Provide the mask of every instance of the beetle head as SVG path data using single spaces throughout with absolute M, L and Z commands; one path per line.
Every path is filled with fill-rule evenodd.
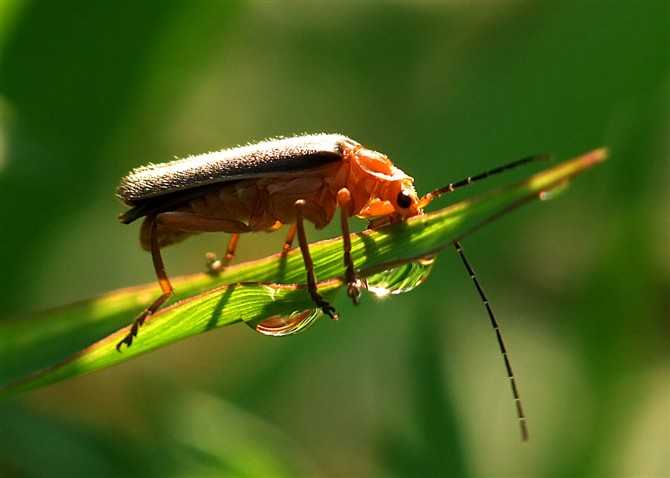
M 397 223 L 423 212 L 413 184 L 413 178 L 394 166 L 386 156 L 376 151 L 357 145 L 351 150 L 349 185 L 357 209 L 356 216 L 366 219 L 377 218 L 374 223 Z
M 359 217 L 369 218 L 376 217 L 380 219 L 374 223 L 397 223 L 422 213 L 422 209 L 419 206 L 419 199 L 414 188 L 411 178 L 401 179 L 387 182 L 384 190 L 380 192 L 379 196 L 372 198 L 364 208 L 360 212 Z

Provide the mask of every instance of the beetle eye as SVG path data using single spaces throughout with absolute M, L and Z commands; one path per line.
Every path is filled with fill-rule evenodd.
M 410 207 L 412 201 L 410 195 L 407 191 L 403 190 L 398 195 L 396 200 L 399 207 L 405 209 L 409 207 Z

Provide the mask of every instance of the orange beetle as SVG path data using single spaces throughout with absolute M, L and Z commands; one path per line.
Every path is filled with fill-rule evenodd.
M 343 135 L 331 134 L 317 134 L 268 141 L 136 169 L 123 179 L 117 191 L 118 198 L 132 208 L 120 216 L 121 223 L 130 223 L 144 216 L 140 237 L 142 247 L 152 253 L 155 270 L 163 293 L 135 321 L 131 330 L 117 348 L 124 343 L 129 346 L 147 316 L 159 309 L 173 292 L 163 264 L 160 249 L 200 232 L 224 232 L 232 234 L 223 261 L 212 261 L 210 270 L 222 271 L 232 258 L 240 234 L 258 231 L 273 231 L 285 224 L 291 224 L 283 249 L 287 253 L 297 232 L 307 271 L 308 291 L 319 308 L 332 318 L 337 318 L 335 310 L 318 292 L 304 227 L 304 220 L 312 221 L 318 230 L 326 226 L 340 207 L 345 245 L 344 257 L 349 294 L 357 303 L 359 292 L 350 253 L 348 218 L 354 216 L 364 219 L 381 218 L 374 224 L 394 223 L 422 213 L 422 205 L 431 199 L 420 200 L 415 191 L 412 178 L 394 166 L 385 155 L 366 148 Z
M 360 294 L 350 250 L 348 218 L 354 216 L 369 220 L 372 228 L 399 222 L 422 213 L 422 209 L 437 196 L 474 181 L 540 158 L 532 156 L 449 185 L 419 198 L 413 185 L 413 179 L 391 163 L 386 155 L 365 147 L 345 136 L 337 134 L 316 134 L 276 139 L 135 169 L 123 179 L 117 191 L 118 198 L 131 209 L 120 215 L 120 221 L 127 224 L 145 216 L 140 235 L 142 247 L 151 253 L 162 294 L 136 318 L 129 333 L 117 346 L 130 345 L 146 317 L 158 310 L 173 293 L 159 249 L 201 232 L 224 232 L 232 234 L 223 261 L 211 259 L 210 270 L 219 273 L 231 262 L 240 234 L 259 231 L 273 231 L 285 224 L 291 224 L 282 252 L 288 251 L 297 232 L 307 274 L 308 291 L 318 307 L 333 319 L 337 318 L 336 311 L 318 292 L 304 227 L 304 220 L 312 221 L 318 230 L 325 227 L 332 219 L 339 206 L 344 244 L 345 277 L 348 284 L 348 295 L 357 303 Z
M 267 141 L 135 169 L 123 179 L 117 191 L 118 198 L 131 209 L 120 215 L 120 222 L 128 224 L 144 216 L 140 237 L 142 247 L 151 253 L 162 294 L 134 320 L 129 332 L 117 346 L 131 345 L 145 319 L 160 308 L 173 292 L 160 252 L 161 248 L 181 241 L 199 232 L 224 232 L 232 234 L 223 261 L 210 259 L 210 271 L 221 272 L 232 260 L 240 234 L 259 231 L 273 231 L 285 224 L 291 225 L 281 253 L 287 253 L 297 233 L 307 275 L 307 289 L 316 305 L 333 319 L 337 319 L 336 310 L 319 294 L 304 227 L 304 220 L 312 222 L 319 229 L 325 227 L 340 208 L 344 248 L 345 278 L 348 284 L 348 294 L 357 304 L 360 293 L 350 249 L 348 219 L 353 216 L 368 220 L 372 229 L 422 214 L 424 207 L 436 197 L 477 180 L 543 157 L 531 156 L 449 185 L 418 198 L 412 178 L 394 166 L 385 154 L 366 148 L 346 136 L 335 134 L 316 134 Z M 514 376 L 496 320 L 486 298 L 458 242 L 456 247 L 483 300 L 496 333 L 512 388 L 524 440 L 529 436 Z

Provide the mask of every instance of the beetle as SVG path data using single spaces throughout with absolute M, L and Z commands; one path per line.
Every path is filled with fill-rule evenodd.
M 160 253 L 161 248 L 179 242 L 198 232 L 224 232 L 232 234 L 223 260 L 210 263 L 210 272 L 220 272 L 231 262 L 240 234 L 259 231 L 273 231 L 285 224 L 291 224 L 282 251 L 285 255 L 297 234 L 307 273 L 308 291 L 317 306 L 334 320 L 338 318 L 336 311 L 318 292 L 304 227 L 304 220 L 312 222 L 318 230 L 325 227 L 340 208 L 345 245 L 344 258 L 349 296 L 357 303 L 360 294 L 350 253 L 348 218 L 353 215 L 366 219 L 380 217 L 393 224 L 422 212 L 412 178 L 394 166 L 385 155 L 366 148 L 345 136 L 337 134 L 316 134 L 268 141 L 136 169 L 123 179 L 116 195 L 131 208 L 119 217 L 126 225 L 144 216 L 140 234 L 141 247 L 151 252 L 162 294 L 135 321 L 129 333 L 117 348 L 124 343 L 129 347 L 146 317 L 158 310 L 173 292 Z
M 304 227 L 304 220 L 312 222 L 318 230 L 329 224 L 339 207 L 344 248 L 345 279 L 348 285 L 347 292 L 355 303 L 359 302 L 360 287 L 351 258 L 348 221 L 351 216 L 369 220 L 369 227 L 374 228 L 399 222 L 423 213 L 423 208 L 437 196 L 480 179 L 539 158 L 531 156 L 449 185 L 418 198 L 412 178 L 394 166 L 386 155 L 365 147 L 344 135 L 323 133 L 270 140 L 235 148 L 137 168 L 123 178 L 117 190 L 117 196 L 130 209 L 120 215 L 119 220 L 126 225 L 144 217 L 140 232 L 141 247 L 150 252 L 162 294 L 135 319 L 128 334 L 117 346 L 130 345 L 147 317 L 158 310 L 173 293 L 160 252 L 161 248 L 180 242 L 192 235 L 202 232 L 225 232 L 231 234 L 223 261 L 210 260 L 210 273 L 222 272 L 233 258 L 240 234 L 261 231 L 273 231 L 286 224 L 290 226 L 281 254 L 287 254 L 297 233 L 307 275 L 307 289 L 317 307 L 333 319 L 338 318 L 335 308 L 319 294 Z
M 319 294 L 304 226 L 305 220 L 312 222 L 318 230 L 324 228 L 340 209 L 347 294 L 357 305 L 361 286 L 357 280 L 350 249 L 349 217 L 367 218 L 370 229 L 396 223 L 423 213 L 423 208 L 438 196 L 486 177 L 545 157 L 531 156 L 448 185 L 418 198 L 412 178 L 394 166 L 386 155 L 365 147 L 344 135 L 323 133 L 275 139 L 135 169 L 123 179 L 117 190 L 117 197 L 130 208 L 118 217 L 125 225 L 144 217 L 139 238 L 143 249 L 150 251 L 162 294 L 134 320 L 127 335 L 117 346 L 118 351 L 123 344 L 130 346 L 146 318 L 158 310 L 173 293 L 160 252 L 161 248 L 180 242 L 192 235 L 202 232 L 225 232 L 231 234 L 225 255 L 221 261 L 210 258 L 210 273 L 222 272 L 233 258 L 239 237 L 243 233 L 276 230 L 283 225 L 291 225 L 281 250 L 283 255 L 288 252 L 297 234 L 307 276 L 307 290 L 317 307 L 333 319 L 338 318 L 335 308 Z M 497 323 L 486 297 L 458 242 L 455 246 L 476 286 L 496 332 L 511 384 L 524 441 L 528 435 L 515 379 Z

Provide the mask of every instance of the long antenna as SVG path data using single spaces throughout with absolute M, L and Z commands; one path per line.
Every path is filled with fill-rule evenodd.
M 500 351 L 503 357 L 516 407 L 519 424 L 523 441 L 528 441 L 529 437 L 528 425 L 518 389 L 515 375 L 512 369 L 510 360 L 502 336 L 499 326 L 487 297 L 482 288 L 477 278 L 473 269 L 465 256 L 460 243 L 457 240 L 454 245 L 478 291 L 482 301 L 486 308 L 493 328 L 496 334 Z
M 505 165 L 500 166 L 477 175 L 468 177 L 459 181 L 450 184 L 445 187 L 438 189 L 423 196 L 419 202 L 419 207 L 423 208 L 434 199 L 439 196 L 446 193 L 452 192 L 456 189 L 470 184 L 474 182 L 502 172 L 507 171 L 528 163 L 540 161 L 546 161 L 552 158 L 548 155 L 533 155 L 515 161 Z

